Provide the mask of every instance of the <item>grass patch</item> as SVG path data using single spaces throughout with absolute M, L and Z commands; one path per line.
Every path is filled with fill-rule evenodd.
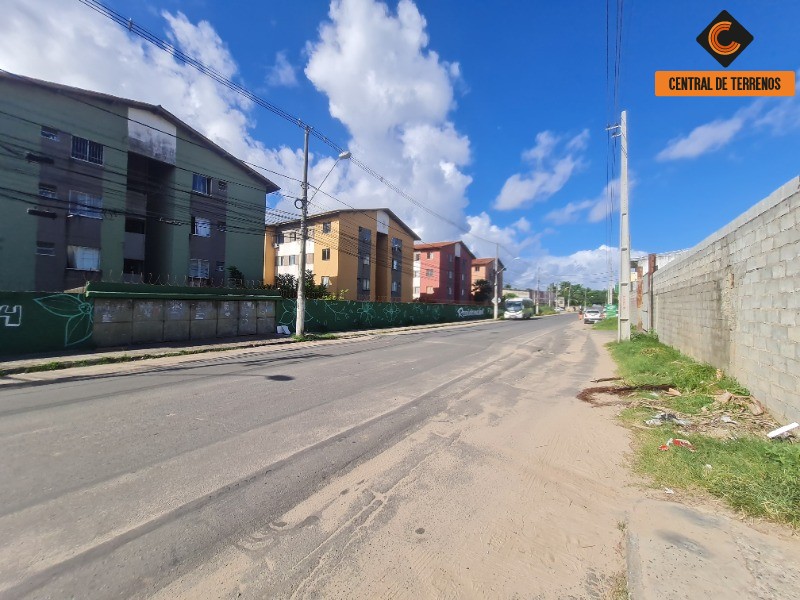
M 618 327 L 618 317 L 610 317 L 598 322 L 593 325 L 593 329 L 598 330 L 612 330 L 616 331 Z
M 308 333 L 302 336 L 296 335 L 297 334 L 292 335 L 291 339 L 295 341 L 303 341 L 326 340 L 337 339 L 337 336 L 335 334 L 327 333 Z
M 621 413 L 620 419 L 633 429 L 636 440 L 633 466 L 636 471 L 648 477 L 655 486 L 696 491 L 703 490 L 722 499 L 733 508 L 750 516 L 763 518 L 800 528 L 800 444 L 779 440 L 770 440 L 756 429 L 730 425 L 724 426 L 723 435 L 715 436 L 697 424 L 703 419 L 713 419 L 713 413 L 730 412 L 739 420 L 755 418 L 744 408 L 737 414 L 730 403 L 719 409 L 714 403 L 713 394 L 726 390 L 736 395 L 746 395 L 747 391 L 734 380 L 719 373 L 711 366 L 697 363 L 674 349 L 659 343 L 655 336 L 637 335 L 629 342 L 608 344 L 626 384 L 670 385 L 682 392 L 680 396 L 642 394 L 642 400 Z M 683 427 L 668 422 L 659 427 L 644 427 L 643 423 L 657 412 L 653 407 L 643 406 L 644 401 L 679 415 L 694 415 L 694 425 Z M 696 453 L 677 446 L 663 452 L 658 448 L 670 438 L 686 438 L 696 447 Z

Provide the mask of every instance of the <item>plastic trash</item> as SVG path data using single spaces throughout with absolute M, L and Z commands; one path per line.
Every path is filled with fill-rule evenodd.
M 691 452 L 695 452 L 696 450 L 693 445 L 688 440 L 677 438 L 670 438 L 666 443 L 659 446 L 659 451 L 668 451 L 671 446 L 676 446 L 685 448 Z
M 665 493 L 670 495 L 675 493 L 673 489 L 669 488 L 664 488 Z
M 728 415 L 723 415 L 720 419 L 723 423 L 734 424 L 738 424 L 737 422 Z
M 774 438 L 782 435 L 800 426 L 800 424 L 796 422 L 792 423 L 776 429 L 766 434 L 770 438 Z
M 675 415 L 671 413 L 662 413 L 657 414 L 653 417 L 645 421 L 645 424 L 652 426 L 659 426 L 666 422 L 673 422 L 677 425 L 682 426 L 688 426 L 692 424 L 692 422 L 688 420 L 679 418 Z

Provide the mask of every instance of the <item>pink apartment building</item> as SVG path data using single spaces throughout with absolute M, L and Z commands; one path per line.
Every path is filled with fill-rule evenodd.
M 471 301 L 472 276 L 472 261 L 476 258 L 463 242 L 457 241 L 431 243 L 414 243 L 413 298 L 426 302 L 458 303 Z

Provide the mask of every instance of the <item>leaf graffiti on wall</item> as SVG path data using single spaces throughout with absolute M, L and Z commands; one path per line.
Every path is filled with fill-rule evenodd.
M 64 343 L 65 347 L 78 344 L 90 338 L 93 331 L 93 306 L 82 295 L 60 293 L 33 299 L 36 303 L 49 313 L 67 319 L 65 326 Z

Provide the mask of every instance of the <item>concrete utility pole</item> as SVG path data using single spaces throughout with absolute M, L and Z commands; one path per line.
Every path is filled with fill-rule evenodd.
M 539 275 L 539 269 L 537 266 L 537 276 L 535 306 L 535 314 L 538 315 L 539 313 L 539 288 L 540 284 Z
M 618 328 L 618 341 L 626 341 L 630 339 L 630 244 L 629 221 L 628 178 L 628 156 L 627 123 L 626 111 L 622 111 L 620 125 L 621 158 L 620 181 L 620 274 Z
M 499 266 L 499 242 L 496 245 L 496 253 L 494 263 L 494 296 L 493 300 L 494 306 L 494 312 L 493 317 L 496 321 L 499 316 L 498 286 Z
M 304 137 L 304 164 L 302 188 L 302 198 L 299 200 L 301 213 L 300 224 L 300 246 L 299 271 L 297 297 L 296 326 L 295 332 L 297 336 L 303 336 L 305 329 L 305 301 L 304 278 L 306 267 L 307 214 L 308 200 L 308 172 L 309 150 L 309 139 L 310 127 L 306 125 Z M 296 206 L 298 201 L 294 201 Z

